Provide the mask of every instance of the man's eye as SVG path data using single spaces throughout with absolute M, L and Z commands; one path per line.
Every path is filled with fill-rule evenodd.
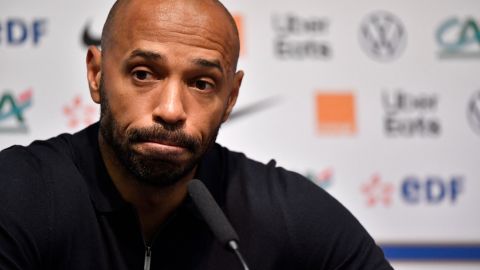
M 195 80 L 194 85 L 194 87 L 200 90 L 205 90 L 214 89 L 215 87 L 216 86 L 212 83 L 205 80 Z
M 132 73 L 134 78 L 141 81 L 148 80 L 152 79 L 152 74 L 149 72 L 145 70 L 135 70 L 137 71 L 133 71 L 133 73 Z

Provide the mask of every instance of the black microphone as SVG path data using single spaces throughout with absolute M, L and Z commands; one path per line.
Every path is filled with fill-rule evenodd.
M 228 220 L 204 184 L 200 180 L 194 179 L 188 183 L 188 192 L 198 210 L 201 214 L 204 220 L 208 225 L 215 236 L 224 247 L 234 252 L 245 270 L 249 270 L 249 269 L 244 259 L 239 250 L 238 241 L 238 236 Z

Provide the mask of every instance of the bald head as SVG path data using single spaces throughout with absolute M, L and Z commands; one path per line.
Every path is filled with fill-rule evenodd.
M 240 45 L 238 30 L 233 17 L 221 2 L 217 0 L 149 0 L 136 1 L 124 0 L 117 0 L 112 7 L 109 13 L 103 28 L 101 42 L 102 54 L 108 51 L 116 42 L 116 38 L 119 32 L 124 31 L 126 25 L 122 23 L 125 19 L 130 9 L 134 8 L 133 5 L 143 5 L 146 10 L 150 10 L 154 9 L 165 14 L 157 16 L 159 20 L 165 20 L 165 15 L 175 10 L 178 12 L 185 12 L 185 16 L 192 15 L 191 11 L 195 11 L 195 16 L 200 18 L 184 18 L 189 19 L 200 20 L 202 16 L 204 22 L 206 17 L 221 26 L 226 37 L 224 45 L 228 47 L 230 61 L 235 72 L 236 66 L 239 57 Z M 186 12 L 188 9 L 190 13 Z

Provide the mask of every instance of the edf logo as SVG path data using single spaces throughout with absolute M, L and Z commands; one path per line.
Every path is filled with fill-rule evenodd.
M 0 45 L 5 45 L 3 44 L 14 46 L 22 45 L 30 43 L 35 46 L 37 46 L 45 35 L 46 33 L 47 23 L 46 19 L 35 19 L 28 21 L 22 19 L 16 18 L 12 18 L 5 21 L 0 20 Z
M 401 193 L 404 200 L 409 203 L 416 204 L 424 202 L 431 204 L 438 204 L 444 202 L 448 202 L 453 203 L 457 202 L 459 196 L 463 190 L 463 184 L 464 180 L 463 177 L 455 176 L 448 179 L 444 179 L 439 177 L 432 176 L 425 179 L 420 179 L 416 177 L 408 177 L 402 182 L 401 189 Z

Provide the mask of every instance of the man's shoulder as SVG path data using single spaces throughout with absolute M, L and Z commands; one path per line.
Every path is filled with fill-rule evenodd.
M 305 177 L 297 173 L 278 166 L 274 160 L 264 163 L 248 158 L 245 154 L 232 151 L 224 148 L 225 154 L 228 158 L 229 167 L 227 195 L 227 211 L 241 237 L 248 242 L 257 239 L 283 247 L 287 247 L 283 252 L 294 260 L 300 261 L 309 267 L 321 265 L 328 265 L 334 268 L 342 266 L 349 269 L 368 269 L 368 265 L 378 264 L 385 265 L 385 269 L 391 269 L 386 266 L 382 253 L 373 240 L 358 221 L 343 205 L 327 192 Z M 261 252 L 269 247 L 260 247 L 256 252 Z M 372 266 L 371 269 L 381 269 Z
M 257 212 L 270 211 L 267 209 L 275 209 L 272 213 L 278 210 L 278 214 L 290 216 L 288 218 L 296 219 L 307 222 L 311 219 L 315 220 L 324 215 L 335 216 L 339 219 L 345 218 L 349 219 L 352 217 L 349 211 L 345 207 L 326 191 L 314 183 L 304 176 L 294 171 L 278 166 L 277 162 L 273 159 L 265 163 L 255 160 L 240 152 L 231 151 L 224 147 L 221 147 L 227 160 L 227 171 L 224 178 L 227 183 L 227 197 L 234 198 L 239 201 L 245 200 L 249 203 L 254 203 L 253 212 Z
M 14 145 L 0 151 L 0 170 L 7 171 L 12 173 L 17 172 L 21 174 L 35 172 L 37 173 L 48 167 L 54 166 L 56 167 L 60 164 L 57 162 L 63 162 L 69 159 L 72 155 L 71 149 L 69 147 L 68 138 L 73 135 L 67 134 L 61 134 L 59 136 L 45 140 L 37 140 L 33 142 L 28 146 Z
M 25 196 L 25 198 L 47 198 L 60 191 L 67 193 L 75 187 L 78 191 L 79 186 L 83 185 L 82 181 L 77 181 L 82 178 L 77 166 L 76 157 L 76 152 L 74 145 L 73 138 L 79 135 L 73 135 L 65 133 L 46 140 L 37 140 L 26 146 L 15 145 L 5 149 L 0 152 L 0 186 L 4 192 L 0 191 L 2 195 L 8 191 L 13 200 L 15 196 Z
M 91 206 L 88 188 L 83 176 L 79 170 L 75 155 L 79 146 L 77 135 L 63 134 L 51 139 L 33 142 L 27 146 L 12 146 L 0 151 L 0 218 L 3 235 L 0 231 L 0 238 L 3 246 L 19 256 L 34 257 L 38 259 L 34 264 L 39 265 L 46 263 L 47 257 L 51 254 L 57 254 L 74 241 L 84 241 L 84 237 L 78 237 L 79 231 L 90 232 L 88 225 L 94 215 Z M 9 235 L 9 238 L 1 238 L 5 235 Z M 53 249 L 57 253 L 50 253 Z M 6 250 L 0 249 L 0 253 Z
M 235 182 L 243 183 L 254 188 L 259 191 L 263 189 L 269 192 L 274 191 L 278 191 L 282 193 L 286 191 L 293 193 L 300 192 L 304 190 L 318 192 L 326 194 L 324 190 L 299 173 L 288 169 L 278 165 L 275 159 L 272 159 L 267 162 L 262 162 L 248 156 L 245 153 L 233 151 L 225 147 L 220 146 L 221 150 L 224 154 L 227 160 L 228 174 L 229 178 L 236 178 Z
M 64 187 L 73 186 L 74 179 L 79 179 L 72 176 L 78 171 L 75 164 L 72 150 L 69 144 L 69 140 L 72 135 L 62 134 L 58 136 L 47 140 L 37 140 L 26 146 L 15 145 L 5 149 L 0 152 L 0 195 L 4 203 L 11 203 L 11 209 L 18 208 L 18 211 L 23 211 L 18 202 L 22 197 L 23 202 L 31 204 L 46 204 L 53 199 L 58 190 L 63 190 L 68 191 Z M 27 204 L 23 209 L 28 209 Z
M 0 151 L 0 170 L 12 172 L 25 173 L 30 173 L 33 171 L 37 174 L 51 173 L 52 170 L 60 172 L 65 169 L 70 169 L 71 167 L 66 165 L 72 165 L 76 162 L 78 153 L 88 146 L 91 142 L 92 132 L 96 131 L 96 126 L 93 125 L 74 134 L 63 133 L 51 138 L 44 140 L 36 140 L 27 146 L 15 145 Z
M 4 210 L 14 213 L 29 215 L 31 207 L 35 207 L 39 213 L 46 213 L 54 209 L 60 214 L 65 213 L 71 213 L 78 210 L 78 206 L 90 199 L 88 186 L 84 176 L 81 171 L 81 165 L 78 161 L 78 148 L 85 146 L 79 144 L 78 140 L 85 137 L 82 132 L 75 134 L 62 134 L 46 140 L 37 140 L 26 146 L 15 145 L 0 151 L 0 204 L 5 205 Z

